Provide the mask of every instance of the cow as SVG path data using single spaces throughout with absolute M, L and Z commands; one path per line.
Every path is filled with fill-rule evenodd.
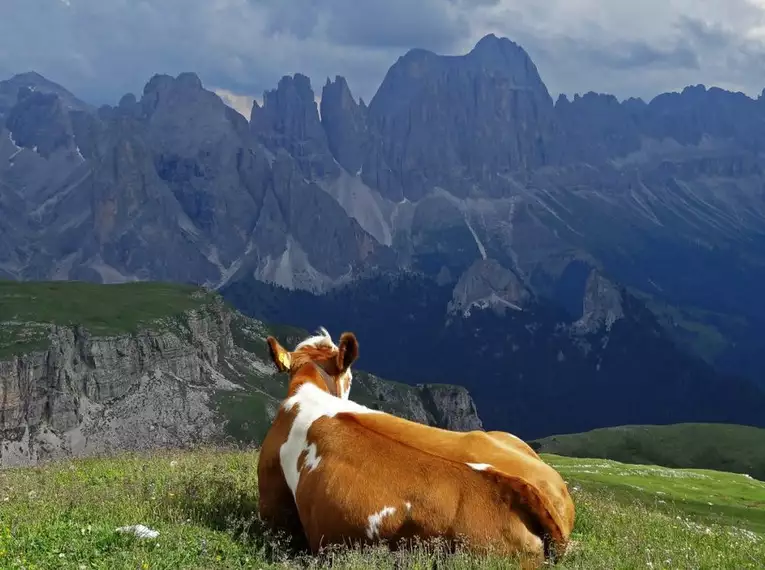
M 386 542 L 390 547 L 416 539 L 442 538 L 451 544 L 461 543 L 474 552 L 519 557 L 524 566 L 536 567 L 546 560 L 555 561 L 565 550 L 574 525 L 575 509 L 564 479 L 523 441 L 505 432 L 454 432 L 414 422 L 357 404 L 348 398 L 352 379 L 351 366 L 360 352 L 355 334 L 344 332 L 336 346 L 323 328 L 320 334 L 302 342 L 290 353 L 273 337 L 266 338 L 271 356 L 278 370 L 289 374 L 288 391 L 262 444 L 258 466 L 260 516 L 264 522 L 297 536 L 302 533 L 312 554 L 324 547 L 336 544 Z

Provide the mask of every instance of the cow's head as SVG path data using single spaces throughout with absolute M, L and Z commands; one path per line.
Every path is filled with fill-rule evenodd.
M 274 337 L 268 336 L 267 341 L 271 356 L 279 372 L 288 372 L 291 379 L 302 368 L 307 365 L 313 364 L 319 369 L 330 393 L 342 399 L 348 400 L 352 382 L 351 366 L 358 356 L 358 343 L 354 334 L 346 331 L 341 335 L 339 344 L 335 345 L 326 329 L 322 327 L 317 335 L 306 339 L 299 343 L 292 352 L 287 351 Z

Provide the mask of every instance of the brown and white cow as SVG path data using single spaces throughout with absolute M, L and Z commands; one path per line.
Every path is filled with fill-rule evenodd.
M 300 343 L 291 354 L 272 337 L 267 338 L 271 355 L 278 369 L 290 373 L 288 396 L 283 402 L 262 445 L 259 465 L 260 515 L 266 521 L 293 534 L 304 533 L 312 553 L 324 546 L 341 543 L 387 541 L 392 547 L 401 539 L 438 537 L 462 542 L 475 551 L 519 556 L 534 566 L 564 551 L 574 524 L 574 506 L 563 478 L 520 439 L 505 432 L 454 432 L 411 422 L 348 400 L 351 377 L 350 367 L 358 355 L 358 342 L 352 333 L 343 333 L 337 346 L 323 329 L 322 334 Z

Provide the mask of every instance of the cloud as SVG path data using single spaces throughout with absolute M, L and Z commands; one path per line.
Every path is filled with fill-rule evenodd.
M 613 93 L 620 97 L 639 96 L 648 99 L 664 91 L 679 90 L 688 85 L 701 83 L 742 91 L 750 95 L 759 94 L 765 83 L 759 79 L 765 70 L 763 41 L 765 37 L 765 0 L 652 0 L 613 2 L 602 0 L 549 0 L 542 4 L 534 0 L 501 0 L 498 4 L 478 15 L 473 28 L 509 36 L 527 49 L 552 94 L 594 91 Z
M 663 91 L 683 89 L 684 85 L 702 83 L 758 94 L 765 85 L 761 78 L 765 69 L 765 0 L 651 0 L 614 2 L 609 0 L 398 0 L 44 0 L 5 0 L 0 21 L 0 77 L 34 69 L 94 104 L 116 103 L 125 92 L 139 93 L 154 73 L 198 72 L 206 87 L 218 91 L 229 104 L 240 106 L 275 86 L 282 75 L 302 72 L 309 76 L 318 96 L 326 77 L 345 75 L 354 94 L 370 100 L 390 66 L 410 48 L 419 47 L 446 54 L 465 53 L 487 32 L 512 38 L 529 52 L 552 94 L 594 91 L 649 98 Z
M 212 90 L 229 106 L 237 111 L 246 118 L 249 119 L 252 110 L 253 102 L 256 98 L 252 96 L 240 95 L 233 93 L 226 89 L 220 88 L 216 88 Z M 262 104 L 260 100 L 257 103 Z

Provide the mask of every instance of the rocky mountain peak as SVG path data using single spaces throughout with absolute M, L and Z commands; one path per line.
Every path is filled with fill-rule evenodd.
M 34 71 L 14 75 L 14 76 L 7 80 L 0 81 L 0 119 L 17 103 L 19 90 L 24 87 L 30 91 L 57 95 L 61 101 L 64 108 L 68 110 L 75 110 L 92 112 L 93 108 L 76 97 L 65 88 Z
M 361 170 L 367 149 L 368 139 L 367 116 L 366 108 L 356 103 L 345 79 L 337 75 L 334 81 L 327 80 L 322 92 L 321 105 L 321 123 L 325 131 L 329 148 L 339 164 L 353 175 Z
M 609 332 L 614 323 L 624 317 L 623 299 L 619 288 L 594 268 L 587 279 L 583 301 L 583 311 L 582 316 L 574 325 L 574 330 L 583 333 L 592 333 L 604 327 Z
M 499 74 L 513 79 L 515 86 L 528 86 L 541 91 L 547 92 L 535 65 L 526 51 L 521 47 L 507 38 L 500 38 L 493 34 L 488 34 L 482 38 L 464 58 L 486 72 Z
M 174 78 L 168 75 L 156 75 L 145 85 L 140 105 L 149 128 L 149 138 L 156 149 L 181 155 L 194 155 L 202 148 L 215 148 L 223 145 L 225 140 L 236 139 L 232 131 L 246 135 L 246 120 L 235 113 L 230 113 L 229 109 L 216 94 L 204 88 L 198 76 L 194 73 L 184 72 Z M 120 103 L 120 108 L 128 109 L 132 107 L 132 99 L 124 99 Z
M 518 171 L 524 171 L 550 163 L 554 154 L 554 113 L 552 100 L 527 53 L 511 42 L 488 37 L 470 53 L 460 56 L 443 56 L 420 50 L 411 50 L 390 68 L 369 107 L 370 120 L 382 139 L 381 152 L 385 163 L 389 165 L 406 198 L 417 201 L 437 186 L 460 197 L 466 197 L 476 185 L 492 194 L 508 194 L 506 175 Z
M 74 138 L 70 118 L 57 94 L 33 91 L 28 87 L 21 86 L 18 93 L 18 102 L 10 111 L 6 120 L 6 125 L 17 145 L 34 150 L 47 159 L 57 148 L 73 148 Z
M 174 77 L 164 74 L 156 74 L 145 85 L 141 102 L 149 115 L 161 104 L 166 104 L 170 103 L 177 104 L 189 102 L 202 93 L 211 93 L 204 90 L 201 80 L 195 73 L 185 72 Z
M 555 105 L 556 117 L 560 125 L 564 142 L 561 151 L 564 159 L 576 162 L 601 163 L 614 155 L 624 155 L 639 149 L 641 144 L 639 130 L 634 117 L 634 113 L 629 106 L 621 104 L 614 95 L 597 93 L 590 91 L 581 96 L 577 93 L 571 101 L 561 95 Z
M 280 149 L 285 149 L 297 160 L 302 172 L 308 177 L 321 177 L 338 174 L 339 170 L 329 150 L 327 139 L 320 120 L 313 90 L 307 76 L 297 73 L 292 76 L 283 76 L 276 89 L 265 92 L 262 107 L 255 102 L 252 108 L 250 123 L 251 131 L 258 141 L 275 153 Z
M 530 293 L 516 274 L 501 265 L 498 261 L 491 259 L 482 259 L 475 262 L 460 278 L 453 291 L 452 299 L 448 307 L 448 313 L 461 313 L 465 316 L 469 316 L 472 308 L 491 309 L 500 314 L 504 314 L 508 310 L 521 311 L 531 297 Z

